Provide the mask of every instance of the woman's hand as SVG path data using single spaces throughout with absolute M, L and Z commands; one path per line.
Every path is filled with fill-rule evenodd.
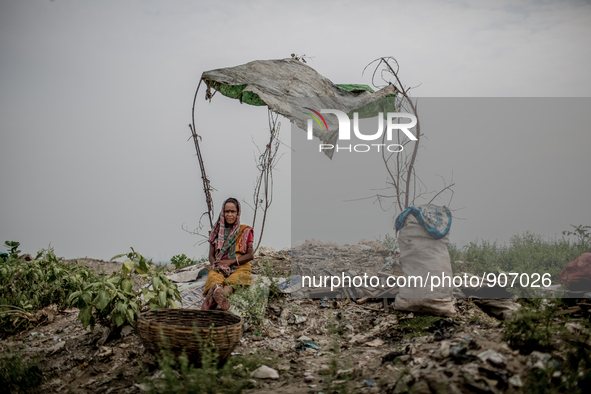
M 235 260 L 222 260 L 214 262 L 214 266 L 229 266 L 235 263 Z

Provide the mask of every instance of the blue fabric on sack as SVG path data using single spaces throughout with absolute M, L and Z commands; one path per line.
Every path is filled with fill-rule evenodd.
M 397 217 L 395 224 L 396 231 L 399 231 L 404 225 L 406 219 L 409 214 L 412 214 L 417 220 L 434 239 L 440 239 L 446 236 L 449 232 L 452 221 L 452 216 L 450 210 L 444 206 L 442 207 L 434 205 L 428 204 L 427 205 L 413 206 L 406 209 Z

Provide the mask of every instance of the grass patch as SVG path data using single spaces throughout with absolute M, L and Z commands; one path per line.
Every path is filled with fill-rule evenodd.
M 441 317 L 430 315 L 415 315 L 415 317 L 411 319 L 406 319 L 399 322 L 397 328 L 403 332 L 403 338 L 410 338 L 423 336 L 431 334 L 425 330 L 432 324 L 437 321 L 442 319 Z
M 42 372 L 34 360 L 23 360 L 22 354 L 19 352 L 5 351 L 0 356 L 0 393 L 15 393 L 28 391 L 38 386 L 42 383 Z
M 559 274 L 566 264 L 574 260 L 586 252 L 591 252 L 591 244 L 580 237 L 576 241 L 571 241 L 565 238 L 545 239 L 541 236 L 528 232 L 511 237 L 508 245 L 483 240 L 471 242 L 462 248 L 458 248 L 455 244 L 449 244 L 448 248 L 454 274 L 463 271 L 479 274 L 486 272 L 492 273 L 509 272 L 525 273 L 529 274 L 538 273 L 550 273 L 553 283 L 557 283 Z M 462 265 L 458 266 L 457 261 L 463 261 Z
M 237 394 L 254 387 L 250 381 L 250 373 L 262 365 L 274 367 L 278 361 L 266 354 L 255 354 L 248 356 L 232 356 L 223 363 L 219 363 L 215 349 L 204 347 L 200 366 L 193 365 L 184 354 L 177 357 L 164 348 L 157 356 L 158 368 L 162 373 L 156 378 L 143 377 L 143 384 L 149 393 L 184 393 Z
M 326 384 L 326 392 L 331 393 L 337 392 L 343 394 L 354 393 L 358 391 L 358 390 L 351 388 L 351 384 L 355 376 L 350 360 L 345 361 L 340 363 L 336 358 L 331 358 L 328 364 L 329 368 L 322 371 L 323 379 Z M 342 374 L 338 374 L 340 370 Z M 350 371 L 348 372 L 342 372 L 344 371 Z

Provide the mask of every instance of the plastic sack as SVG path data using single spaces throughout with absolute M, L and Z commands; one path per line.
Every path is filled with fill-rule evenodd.
M 442 286 L 431 289 L 431 277 L 433 276 L 453 278 L 453 274 L 448 249 L 449 237 L 447 233 L 439 239 L 435 239 L 416 218 L 413 214 L 407 214 L 403 226 L 399 231 L 398 240 L 400 251 L 400 261 L 406 280 L 405 286 L 401 286 L 400 277 L 398 282 L 400 289 L 394 304 L 394 309 L 402 311 L 421 313 L 427 313 L 439 316 L 449 317 L 455 314 L 454 301 L 452 295 L 452 287 L 444 285 L 452 285 L 445 280 Z M 449 212 L 446 207 L 441 208 L 431 205 L 418 208 L 441 209 L 445 212 Z

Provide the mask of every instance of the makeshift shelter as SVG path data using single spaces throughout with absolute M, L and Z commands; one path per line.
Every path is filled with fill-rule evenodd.
M 342 111 L 353 117 L 353 112 L 357 112 L 360 118 L 376 116 L 380 112 L 387 112 L 396 110 L 397 87 L 389 85 L 375 93 L 368 85 L 348 84 L 336 85 L 307 65 L 295 58 L 277 60 L 258 60 L 243 65 L 206 71 L 202 75 L 194 97 L 191 129 L 201 170 L 204 190 L 208 207 L 208 216 L 212 228 L 213 203 L 210 183 L 206 173 L 200 149 L 200 137 L 195 130 L 195 107 L 200 86 L 203 81 L 206 86 L 205 98 L 211 100 L 218 91 L 225 96 L 239 100 L 243 103 L 258 106 L 267 106 L 271 112 L 285 116 L 303 130 L 307 129 L 308 114 L 303 107 L 314 107 L 318 109 L 334 109 Z M 338 121 L 335 116 L 325 116 L 326 130 L 314 130 L 313 134 L 326 144 L 335 144 L 338 136 Z M 267 150 L 272 149 L 275 130 L 271 130 L 271 141 L 267 146 Z M 325 154 L 331 159 L 333 155 L 333 150 L 326 150 Z
M 266 105 L 271 110 L 295 122 L 300 129 L 305 130 L 307 121 L 310 117 L 301 109 L 303 105 L 340 110 L 351 115 L 353 111 L 359 112 L 360 118 L 374 116 L 379 112 L 392 111 L 395 107 L 394 99 L 397 91 L 394 85 L 389 85 L 375 93 L 368 85 L 348 84 L 335 84 L 304 63 L 295 59 L 283 59 L 279 60 L 261 60 L 234 67 L 218 69 L 204 72 L 201 79 L 207 85 L 206 98 L 210 99 L 218 92 L 225 96 L 239 100 L 243 103 L 258 106 Z M 335 116 L 325 116 L 329 132 L 323 133 L 313 132 L 323 143 L 335 143 L 337 137 L 338 123 Z M 332 159 L 333 150 L 324 152 Z

